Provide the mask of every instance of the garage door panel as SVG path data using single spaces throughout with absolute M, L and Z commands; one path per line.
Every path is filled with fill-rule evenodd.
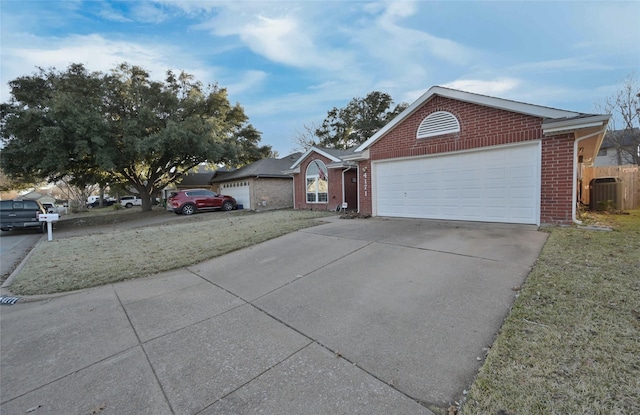
M 232 183 L 231 184 L 227 184 L 221 189 L 221 193 L 230 196 L 234 198 L 239 205 L 243 205 L 244 209 L 250 208 L 250 188 L 248 184 Z
M 420 158 L 375 163 L 375 206 L 377 215 L 386 216 L 523 223 L 538 223 L 539 215 L 540 145 L 536 142 L 524 145 Z

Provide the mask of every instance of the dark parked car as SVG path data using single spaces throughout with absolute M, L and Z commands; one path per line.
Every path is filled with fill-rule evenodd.
M 117 200 L 108 198 L 110 199 L 105 198 L 104 200 L 103 198 L 103 206 L 106 207 L 111 206 L 117 202 Z M 95 208 L 100 206 L 100 204 L 99 200 L 96 200 L 91 203 L 86 203 L 87 208 Z
M 237 205 L 236 201 L 232 196 L 222 195 L 207 189 L 190 189 L 172 193 L 168 200 L 168 206 L 177 214 L 181 214 L 190 215 L 199 211 L 206 210 L 222 210 L 229 211 L 235 209 Z
M 4 200 L 0 202 L 0 229 L 3 231 L 18 229 L 34 229 L 40 233 L 44 232 L 46 226 L 46 222 L 39 222 L 39 215 L 47 213 L 46 209 L 39 202 L 32 200 Z

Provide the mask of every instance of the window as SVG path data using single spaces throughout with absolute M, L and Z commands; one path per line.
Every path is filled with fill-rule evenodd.
M 307 203 L 324 203 L 328 202 L 328 178 L 327 169 L 324 163 L 319 160 L 314 160 L 307 166 L 306 175 L 306 187 Z
M 601 148 L 598 153 L 597 156 L 606 156 L 607 154 L 607 149 L 605 148 Z
M 427 116 L 421 123 L 418 128 L 416 137 L 419 139 L 431 137 L 435 136 L 460 132 L 460 125 L 457 118 L 451 113 L 444 111 L 437 111 Z

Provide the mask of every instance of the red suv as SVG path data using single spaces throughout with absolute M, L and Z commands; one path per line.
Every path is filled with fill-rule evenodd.
M 168 200 L 168 206 L 177 214 L 181 214 L 190 215 L 201 210 L 222 210 L 229 211 L 235 209 L 237 205 L 236 201 L 232 196 L 220 195 L 208 189 L 190 189 L 177 192 L 178 193 L 172 193 Z

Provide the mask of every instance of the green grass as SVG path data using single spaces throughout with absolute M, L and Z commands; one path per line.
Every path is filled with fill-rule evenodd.
M 535 266 L 529 276 L 472 386 L 460 414 L 640 414 L 640 211 L 635 210 L 629 215 L 587 215 L 585 224 L 612 226 L 613 231 L 598 231 L 575 228 L 551 228 L 549 237 Z
M 76 290 L 149 275 L 194 264 L 239 249 L 304 228 L 316 225 L 319 219 L 336 213 L 305 211 L 282 210 L 261 213 L 237 212 L 230 214 L 207 213 L 181 220 L 167 222 L 163 224 L 63 238 L 55 238 L 52 242 L 42 241 L 32 250 L 31 256 L 10 287 L 11 291 L 18 295 L 48 294 Z M 142 212 L 138 210 L 136 214 L 116 212 L 112 215 L 96 214 L 70 218 L 59 224 L 60 228 L 86 227 L 138 219 L 147 219 L 170 214 L 162 211 Z M 184 219 L 170 215 L 171 219 Z

